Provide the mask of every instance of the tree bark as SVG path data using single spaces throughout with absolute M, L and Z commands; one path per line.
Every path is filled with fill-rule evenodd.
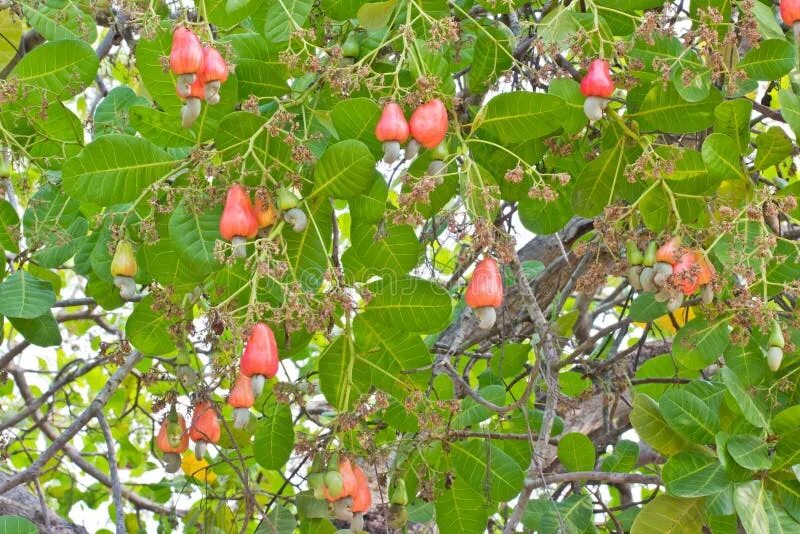
M 25 518 L 35 524 L 41 533 L 64 534 L 88 534 L 87 530 L 64 519 L 49 509 L 46 510 L 46 518 L 37 496 L 31 493 L 23 486 L 18 486 L 0 496 L 0 516 L 13 515 Z M 5 472 L 0 472 L 0 483 L 5 482 L 11 475 Z

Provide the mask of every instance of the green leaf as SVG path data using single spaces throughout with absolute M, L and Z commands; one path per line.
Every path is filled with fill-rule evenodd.
M 649 190 L 645 195 L 641 197 L 639 207 L 645 226 L 650 230 L 657 233 L 666 228 L 669 222 L 671 212 L 670 199 L 667 193 L 663 187 L 656 187 Z
M 733 399 L 739 407 L 746 420 L 751 424 L 759 428 L 768 428 L 767 410 L 762 404 L 753 399 L 745 389 L 736 375 L 731 369 L 725 367 L 720 370 L 720 374 Z
M 755 17 L 759 33 L 765 39 L 784 39 L 784 33 L 777 21 L 774 10 L 761 2 L 746 3 L 748 8 Z M 736 2 L 741 11 L 745 2 L 740 0 Z
M 155 243 L 142 245 L 137 252 L 137 260 L 140 267 L 155 280 L 165 287 L 170 287 L 176 295 L 183 295 L 192 291 L 205 279 L 206 275 L 198 271 L 193 263 L 187 263 L 183 261 L 177 251 L 176 245 L 171 240 L 165 236 Z M 104 242 L 99 245 L 105 247 Z
M 602 471 L 611 472 L 629 472 L 633 470 L 639 457 L 639 444 L 632 441 L 622 439 L 615 446 L 613 453 L 606 456 L 603 460 L 601 467 Z
M 30 319 L 9 317 L 12 326 L 31 344 L 43 347 L 52 347 L 61 345 L 62 339 L 58 325 L 52 313 L 48 311 L 37 317 Z
M 769 456 L 769 451 L 766 444 L 761 438 L 751 435 L 742 434 L 731 436 L 728 440 L 726 446 L 728 452 L 731 456 L 738 464 L 747 469 L 756 470 L 769 469 L 772 464 L 772 460 Z
M 641 293 L 636 297 L 631 305 L 630 312 L 630 320 L 637 322 L 650 322 L 661 317 L 667 313 L 666 304 L 662 303 L 656 301 L 652 293 Z
M 67 0 L 47 0 L 43 2 L 24 2 L 21 6 L 23 14 L 30 25 L 49 41 L 53 41 L 61 39 L 69 39 L 84 40 L 92 44 L 97 38 L 97 25 L 92 16 L 82 10 L 77 3 Z
M 624 143 L 619 141 L 613 147 L 604 151 L 596 158 L 583 167 L 572 192 L 572 204 L 576 215 L 587 217 L 593 217 L 599 214 L 607 205 L 611 204 L 625 178 L 623 174 L 628 161 L 629 154 L 626 153 Z
M 39 531 L 35 524 L 25 518 L 18 516 L 9 515 L 0 517 L 0 532 L 7 534 L 39 534 Z
M 788 89 L 783 89 L 778 92 L 778 97 L 781 115 L 788 125 L 789 125 L 796 136 L 800 135 L 800 98 Z
M 85 41 L 70 39 L 64 39 L 57 41 L 46 42 L 26 53 L 10 74 L 9 79 L 15 79 L 24 84 L 39 88 L 56 96 L 58 100 L 66 100 L 76 95 L 93 83 L 99 66 L 99 60 L 93 48 Z
M 367 306 L 364 312 L 371 315 L 375 320 L 383 322 L 403 331 L 423 333 L 433 333 L 441 330 L 449 324 L 452 306 L 450 297 L 446 290 L 438 284 L 419 278 L 409 276 L 390 280 L 379 285 L 374 292 L 374 296 Z
M 526 92 L 510 92 L 497 95 L 487 103 L 476 119 L 476 129 L 484 130 L 504 143 L 517 143 L 545 136 L 557 130 L 562 125 L 564 101 L 557 96 L 549 94 Z
M 276 43 L 283 43 L 289 40 L 290 34 L 305 26 L 308 17 L 314 4 L 313 0 L 266 0 L 266 20 L 264 28 L 264 34 L 269 42 Z
M 776 507 L 771 494 L 762 480 L 755 480 L 735 486 L 734 494 L 734 504 L 741 523 L 748 534 L 780 534 L 796 532 L 800 526 L 782 509 Z
M 673 389 L 664 393 L 659 401 L 659 407 L 667 423 L 677 432 L 686 439 L 695 443 L 709 443 L 713 441 L 715 435 L 719 430 L 720 423 L 718 415 L 712 412 L 709 405 L 695 395 L 683 389 Z
M 295 436 L 291 410 L 288 405 L 278 402 L 272 397 L 262 411 L 264 416 L 259 422 L 258 428 L 255 434 L 253 445 L 253 453 L 258 464 L 265 469 L 272 470 L 281 470 L 286 464 L 294 447 Z
M 580 84 L 571 78 L 567 77 L 552 80 L 548 89 L 549 93 L 560 97 L 564 101 L 565 107 L 562 111 L 564 116 L 563 123 L 564 132 L 568 134 L 574 134 L 582 130 L 587 121 L 583 108 L 585 98 L 580 90 Z
M 10 203 L 5 200 L 0 200 L 0 248 L 6 250 L 15 254 L 19 253 L 19 247 L 18 243 L 20 231 L 19 224 L 19 216 Z
M 775 126 L 771 126 L 767 131 L 760 134 L 756 137 L 756 143 L 757 151 L 755 161 L 755 167 L 759 170 L 763 170 L 769 167 L 777 164 L 783 161 L 791 155 L 792 149 L 792 143 L 782 128 Z
M 147 187 L 169 175 L 175 164 L 173 157 L 161 150 L 145 139 L 131 136 L 113 134 L 98 138 L 84 148 L 79 155 L 68 160 L 63 167 L 63 187 L 73 198 L 106 206 L 135 200 Z
M 232 44 L 236 57 L 236 70 L 239 86 L 239 93 L 243 98 L 251 94 L 260 97 L 272 97 L 284 95 L 290 90 L 287 82 L 289 75 L 286 64 L 278 58 L 278 51 L 282 48 L 273 46 L 274 50 L 270 50 L 270 46 L 265 38 L 260 35 L 252 33 L 245 34 L 235 34 L 226 38 Z
M 771 422 L 771 428 L 772 432 L 778 435 L 783 435 L 800 428 L 800 405 L 794 405 L 784 409 L 773 416 Z
M 770 39 L 760 42 L 758 46 L 751 49 L 737 65 L 737 69 L 742 69 L 751 79 L 767 81 L 779 79 L 791 71 L 795 63 L 795 48 L 794 43 L 781 39 Z
M 315 189 L 313 195 L 332 196 L 338 198 L 352 198 L 368 191 L 373 183 L 375 161 L 368 148 L 364 143 L 352 139 L 339 142 L 329 147 L 314 167 Z
M 264 0 L 204 0 L 208 21 L 223 28 L 231 28 L 254 13 L 259 13 L 263 11 L 263 6 Z
M 43 267 L 52 268 L 58 267 L 71 258 L 83 242 L 88 229 L 88 222 L 81 215 L 79 203 L 66 195 L 62 190 L 54 186 L 47 184 L 39 188 L 30 200 L 23 216 L 23 232 L 29 248 L 38 249 L 34 255 L 35 260 Z
M 136 304 L 133 311 L 127 320 L 125 330 L 126 336 L 134 347 L 145 355 L 156 356 L 174 351 L 176 346 L 169 331 L 170 324 L 164 314 L 151 308 L 154 302 L 153 296 L 147 296 Z
M 346 332 L 339 336 L 322 352 L 318 364 L 320 389 L 330 404 L 337 408 L 344 410 L 350 409 L 361 394 L 367 392 L 354 385 L 353 372 L 356 358 L 354 344 L 348 332 Z
M 591 440 L 584 434 L 576 432 L 572 432 L 565 435 L 559 440 L 557 449 L 559 460 L 568 471 L 590 471 L 594 469 L 596 458 L 595 448 Z
M 474 489 L 482 492 L 487 491 L 492 500 L 498 502 L 505 502 L 511 500 L 522 489 L 523 474 L 518 465 L 512 458 L 488 440 L 478 439 L 471 439 L 464 442 L 454 442 L 450 446 L 452 464 L 458 474 Z
M 377 223 L 382 220 L 385 212 L 388 195 L 388 186 L 385 181 L 383 175 L 375 171 L 374 175 L 373 184 L 368 192 L 348 200 L 350 211 L 352 218 L 353 224 L 368 223 Z
M 752 102 L 744 98 L 728 100 L 721 103 L 714 109 L 714 132 L 727 135 L 736 142 L 737 150 L 737 154 L 748 154 L 750 151 L 750 122 L 753 106 Z
M 727 347 L 730 341 L 729 329 L 726 321 L 721 321 L 711 324 L 705 318 L 697 317 L 684 325 L 678 332 L 672 344 L 672 353 L 678 363 L 683 367 L 694 370 L 701 370 L 719 358 Z
M 381 157 L 383 153 L 382 144 L 376 138 L 374 132 L 381 114 L 381 108 L 371 99 L 362 97 L 342 100 L 332 108 L 331 118 L 341 140 L 353 139 L 361 142 L 367 146 L 375 157 Z
M 488 408 L 479 403 L 470 397 L 466 397 L 461 402 L 461 406 L 452 421 L 452 427 L 458 429 L 476 425 L 492 417 L 495 414 Z M 497 384 L 484 386 L 478 390 L 479 395 L 484 399 L 498 406 L 502 406 L 506 404 L 506 392 L 504 387 Z
M 8 318 L 14 318 L 33 319 L 49 311 L 49 308 L 56 302 L 56 296 L 50 283 L 37 278 L 26 271 L 18 270 L 0 283 L 0 314 Z
M 667 495 L 659 495 L 650 502 L 644 505 L 636 517 L 631 528 L 631 534 L 695 534 L 702 530 L 704 515 L 703 510 L 703 498 L 689 499 L 678 498 Z
M 187 207 L 187 199 L 183 199 L 175 209 L 169 220 L 169 234 L 183 262 L 195 265 L 196 272 L 207 275 L 220 267 L 214 256 L 214 249 L 216 241 L 222 239 L 219 233 L 219 223 L 222 211 L 222 205 L 217 205 L 209 209 L 198 206 Z
M 264 516 L 260 525 L 256 530 L 254 534 L 293 534 L 297 526 L 297 522 L 292 512 L 280 504 L 277 504 L 270 509 L 268 514 Z
M 487 88 L 495 83 L 496 79 L 512 66 L 513 59 L 512 52 L 512 43 L 514 39 L 514 35 L 502 22 L 494 21 L 494 25 L 479 25 L 474 30 L 477 36 L 474 46 L 473 57 L 467 81 L 468 87 L 472 93 L 477 94 L 484 92 Z
M 264 118 L 248 112 L 235 112 L 227 115 L 220 122 L 215 138 L 216 147 L 226 162 L 241 157 L 246 157 L 245 162 L 249 168 L 256 170 L 267 169 L 273 178 L 278 179 L 282 177 L 286 170 L 292 169 L 287 163 L 290 158 L 289 146 L 279 138 L 272 137 L 264 128 L 266 122 Z M 252 182 L 245 180 L 249 185 L 261 185 L 261 178 L 259 174 L 257 181 Z M 252 150 L 249 149 L 252 141 Z
M 455 534 L 473 534 L 484 532 L 490 512 L 481 492 L 474 489 L 463 479 L 457 476 L 449 488 L 445 487 L 437 497 L 434 502 L 436 513 L 436 524 L 440 532 L 445 532 Z
M 670 456 L 689 446 L 687 441 L 671 428 L 659 411 L 659 405 L 651 398 L 644 394 L 637 393 L 634 398 L 630 421 L 639 436 L 657 451 L 666 456 Z
M 283 235 L 286 244 L 290 267 L 303 288 L 307 290 L 316 290 L 322 283 L 328 266 L 329 256 L 332 240 L 332 231 L 331 206 L 327 199 L 320 198 L 318 206 L 307 211 L 308 223 L 306 229 L 298 234 L 291 229 L 285 229 Z
M 696 132 L 710 127 L 713 123 L 713 111 L 722 99 L 721 93 L 716 89 L 712 89 L 707 98 L 699 102 L 688 102 L 684 100 L 671 84 L 665 89 L 660 83 L 656 83 L 646 96 L 638 112 L 630 115 L 630 117 L 639 120 L 642 131 L 647 132 L 657 131 L 678 134 Z
M 163 22 L 152 40 L 140 39 L 136 47 L 136 65 L 142 80 L 150 96 L 159 107 L 169 114 L 178 117 L 179 110 L 182 104 L 176 93 L 176 77 L 171 71 L 165 72 L 162 63 L 162 58 L 170 56 L 173 27 Z
M 175 148 L 193 146 L 196 140 L 193 130 L 182 128 L 178 114 L 170 114 L 142 105 L 134 105 L 129 108 L 128 113 L 131 126 L 143 136 L 157 146 L 168 148 Z
M 725 180 L 735 178 L 747 179 L 747 175 L 742 166 L 739 150 L 734 139 L 724 134 L 718 133 L 714 133 L 707 137 L 703 143 L 702 152 L 703 160 L 710 176 L 717 180 Z
M 121 133 L 133 135 L 135 131 L 133 121 L 129 116 L 131 108 L 135 106 L 150 109 L 146 98 L 139 96 L 128 86 L 120 86 L 112 89 L 100 102 L 95 110 L 94 117 L 94 128 L 95 138 L 104 135 L 114 133 Z
M 729 483 L 723 467 L 715 458 L 699 452 L 685 451 L 677 454 L 669 458 L 663 468 L 662 475 L 668 493 L 673 496 L 686 498 L 699 497 L 716 494 L 726 488 Z
M 375 275 L 384 278 L 401 276 L 408 273 L 419 261 L 422 249 L 413 227 L 408 225 L 388 226 L 381 229 L 377 225 L 369 224 L 367 225 L 356 225 L 351 228 L 352 245 L 342 256 L 342 261 L 346 274 L 355 280 L 365 282 Z
M 774 464 L 775 469 L 780 469 L 790 467 L 800 463 L 800 430 L 794 430 L 784 434 L 778 443 L 775 451 Z
M 375 2 L 365 3 L 361 5 L 357 12 L 357 17 L 360 25 L 364 27 L 369 32 L 373 32 L 383 28 L 388 23 L 395 6 L 398 0 L 387 0 L 382 2 Z

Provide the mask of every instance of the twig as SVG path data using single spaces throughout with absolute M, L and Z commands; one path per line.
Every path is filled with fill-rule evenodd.
M 595 471 L 584 471 L 582 472 L 556 473 L 542 475 L 539 480 L 534 481 L 532 489 L 538 488 L 548 484 L 583 481 L 589 483 L 596 482 L 612 484 L 628 484 L 632 483 L 650 485 L 660 485 L 661 481 L 660 477 L 656 475 L 647 475 L 636 473 L 622 473 Z
M 44 495 L 42 491 L 40 483 L 37 477 L 33 481 L 34 486 L 36 491 L 40 506 L 46 533 L 49 534 L 52 532 L 52 529 L 50 521 L 50 513 L 45 501 Z
M 112 496 L 115 508 L 116 524 L 116 530 L 117 534 L 123 534 L 126 532 L 122 494 L 115 452 L 115 445 L 111 431 L 105 418 L 102 411 L 102 406 L 98 406 L 95 412 L 95 417 L 98 422 L 106 442 L 107 451 L 107 455 L 112 486 Z

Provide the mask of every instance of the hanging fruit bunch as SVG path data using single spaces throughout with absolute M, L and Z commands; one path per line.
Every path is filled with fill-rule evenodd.
M 241 258 L 246 258 L 246 245 L 248 240 L 253 238 L 258 234 L 259 225 L 257 213 L 244 187 L 238 184 L 234 184 L 229 187 L 225 204 L 219 225 L 219 229 L 221 236 L 232 244 L 234 257 Z
M 189 436 L 195 443 L 195 455 L 198 460 L 202 459 L 205 455 L 206 450 L 208 443 L 216 443 L 220 440 L 221 433 L 219 420 L 217 411 L 210 401 L 199 401 L 194 406 Z
M 123 239 L 117 244 L 110 268 L 112 276 L 114 277 L 114 284 L 119 290 L 120 297 L 124 300 L 132 300 L 136 293 L 136 284 L 134 278 L 138 271 L 138 267 L 132 245 L 128 240 Z
M 627 277 L 633 288 L 640 291 L 654 293 L 657 301 L 667 303 L 667 309 L 671 312 L 676 310 L 683 304 L 684 298 L 692 295 L 700 289 L 703 303 L 708 304 L 713 301 L 713 279 L 716 271 L 700 249 L 682 249 L 680 237 L 674 237 L 660 247 L 653 241 L 649 242 L 643 255 L 633 240 L 626 242 L 626 253 L 629 266 Z
M 360 467 L 346 458 L 340 458 L 339 453 L 335 452 L 330 455 L 326 468 L 321 463 L 321 454 L 316 457 L 308 475 L 309 487 L 313 490 L 315 498 L 327 500 L 330 504 L 334 517 L 340 520 L 351 522 L 351 530 L 358 532 L 363 528 L 363 514 L 371 507 L 372 498 L 367 477 Z
M 252 393 L 257 398 L 263 390 L 266 380 L 274 377 L 278 370 L 279 360 L 277 345 L 273 331 L 265 323 L 257 323 L 252 330 L 240 361 L 240 369 L 241 375 L 252 379 Z
M 172 473 L 177 472 L 181 465 L 181 454 L 187 450 L 189 445 L 189 436 L 187 432 L 185 420 L 183 416 L 177 413 L 173 404 L 168 415 L 162 422 L 156 439 L 156 443 L 160 451 L 164 453 L 165 469 L 168 473 Z
M 300 200 L 294 192 L 286 188 L 281 188 L 278 192 L 278 207 L 283 213 L 283 217 L 287 224 L 291 226 L 295 232 L 302 232 L 307 227 L 307 217 L 303 210 L 298 207 Z
M 774 372 L 779 370 L 783 357 L 783 350 L 785 346 L 785 341 L 780 324 L 777 320 L 774 320 L 772 325 L 768 342 L 767 361 L 769 368 Z
M 219 93 L 220 87 L 228 78 L 229 67 L 217 50 L 210 46 L 203 46 L 195 33 L 191 30 L 183 26 L 178 26 L 173 33 L 173 39 L 169 62 L 172 73 L 177 75 L 176 88 L 176 93 L 184 102 L 181 113 L 181 123 L 184 128 L 190 128 L 200 114 L 202 101 L 206 100 L 210 106 L 218 103 L 220 99 Z
M 479 321 L 480 329 L 490 329 L 496 322 L 496 308 L 501 306 L 503 302 L 503 289 L 502 278 L 496 261 L 491 257 L 487 256 L 477 265 L 468 284 L 465 297 L 466 303 L 474 312 Z
M 247 424 L 250 418 L 250 414 L 249 410 L 254 404 L 255 400 L 252 388 L 251 378 L 243 373 L 240 373 L 237 378 L 230 392 L 228 399 L 228 403 L 234 410 L 234 428 L 244 428 Z
M 600 59 L 595 59 L 590 65 L 587 73 L 583 78 L 580 85 L 581 92 L 586 98 L 584 105 L 584 110 L 585 114 L 589 120 L 594 121 L 600 120 L 611 96 L 614 94 L 614 84 L 610 75 L 610 70 L 608 62 Z

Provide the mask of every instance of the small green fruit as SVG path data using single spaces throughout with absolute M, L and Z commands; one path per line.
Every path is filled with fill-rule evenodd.
M 296 207 L 300 201 L 295 194 L 291 191 L 285 188 L 281 188 L 278 192 L 277 204 L 279 209 L 283 211 L 286 211 Z
M 360 51 L 360 46 L 358 38 L 356 32 L 351 31 L 348 35 L 342 47 L 342 53 L 344 57 L 353 58 L 358 58 Z
M 389 524 L 392 528 L 399 529 L 403 528 L 406 524 L 408 520 L 408 512 L 405 506 L 397 504 L 391 504 L 389 512 Z
M 785 341 L 780 325 L 778 321 L 773 321 L 772 328 L 768 343 L 770 347 L 777 347 L 783 349 L 785 346 Z
M 642 264 L 647 267 L 652 267 L 656 261 L 656 257 L 658 246 L 655 241 L 651 241 L 647 246 L 644 255 Z
M 342 495 L 344 482 L 341 474 L 337 471 L 332 470 L 327 472 L 324 476 L 325 485 L 329 494 L 333 499 L 337 499 Z
M 404 480 L 401 478 L 399 478 L 394 480 L 394 486 L 390 498 L 391 503 L 404 506 L 408 504 L 408 497 Z

